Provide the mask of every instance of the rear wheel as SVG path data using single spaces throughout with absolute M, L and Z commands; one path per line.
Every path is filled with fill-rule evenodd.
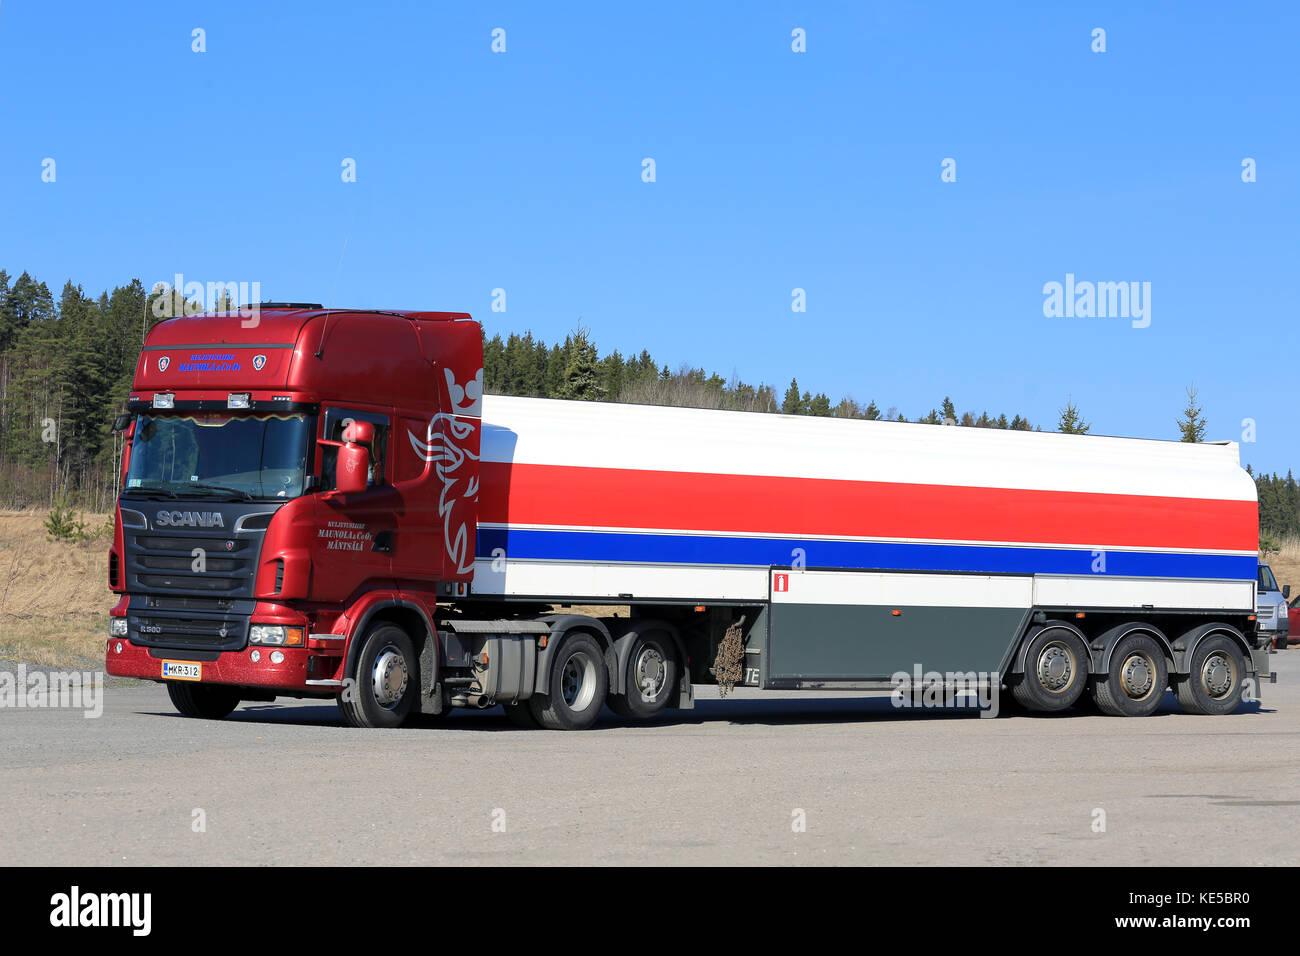
M 1188 675 L 1176 683 L 1175 692 L 1180 705 L 1186 713 L 1203 715 L 1221 715 L 1233 712 L 1241 703 L 1245 664 L 1243 654 L 1235 642 L 1226 636 L 1215 635 L 1201 640 L 1193 651 Z
M 1012 686 L 1012 694 L 1021 705 L 1031 711 L 1049 712 L 1067 709 L 1075 703 L 1085 690 L 1089 674 L 1089 658 L 1085 643 L 1073 632 L 1061 627 L 1047 627 L 1032 638 L 1025 654 L 1024 672 Z
M 1163 652 L 1155 640 L 1145 635 L 1135 634 L 1121 639 L 1112 651 L 1107 673 L 1092 684 L 1093 700 L 1102 713 L 1111 716 L 1148 716 L 1157 709 L 1168 684 L 1167 666 Z
M 237 688 L 221 685 L 190 684 L 172 681 L 167 683 L 167 690 L 171 701 L 179 713 L 187 717 L 210 719 L 222 719 L 229 715 L 241 702 L 240 694 Z
M 655 716 L 668 706 L 677 680 L 678 666 L 672 640 L 663 633 L 652 633 L 634 639 L 624 670 L 626 692 L 622 695 L 609 695 L 607 702 L 611 709 L 622 716 L 637 719 L 644 719 Z
M 543 695 L 534 694 L 528 701 L 531 712 L 541 726 L 556 730 L 586 729 L 595 722 L 605 701 L 608 688 L 608 674 L 601 648 L 594 638 L 584 633 L 575 633 L 568 637 L 551 655 L 548 667 L 548 693 Z
M 349 726 L 367 728 L 394 728 L 400 726 L 412 710 L 420 689 L 417 659 L 409 636 L 401 628 L 391 624 L 381 624 L 368 633 L 359 654 L 353 680 L 346 685 L 338 703 L 345 721 Z

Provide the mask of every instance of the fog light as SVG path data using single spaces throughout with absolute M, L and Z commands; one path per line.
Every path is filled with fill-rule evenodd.
M 128 626 L 127 619 L 123 617 L 110 617 L 109 632 L 110 636 L 119 637 L 128 635 Z
M 152 406 L 157 409 L 174 409 L 174 394 L 170 393 L 158 393 L 153 396 Z
M 259 662 L 261 658 L 261 655 L 259 650 L 254 649 L 251 653 L 250 658 L 253 663 Z
M 120 641 L 116 643 L 115 652 L 119 654 L 122 652 L 122 644 Z
M 284 654 L 279 650 L 271 652 L 270 657 L 270 661 L 274 664 L 281 664 L 284 660 Z
M 229 393 L 228 398 L 228 408 L 233 409 L 246 409 L 250 408 L 250 403 L 251 393 Z

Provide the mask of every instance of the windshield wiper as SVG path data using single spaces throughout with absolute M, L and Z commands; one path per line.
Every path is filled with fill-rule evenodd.
M 146 497 L 161 495 L 174 499 L 179 497 L 175 492 L 165 488 L 136 486 L 125 489 L 123 493 L 124 497 Z
M 239 489 L 216 485 L 197 483 L 190 483 L 185 485 L 185 489 L 201 489 L 200 494 L 211 492 L 223 493 L 236 496 L 242 500 L 251 501 L 255 499 L 249 492 Z M 193 496 L 176 493 L 176 497 L 185 496 Z

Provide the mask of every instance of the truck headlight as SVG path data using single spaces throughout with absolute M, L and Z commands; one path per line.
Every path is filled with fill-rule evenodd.
M 252 625 L 249 634 L 249 644 L 284 646 L 304 646 L 304 629 L 300 627 L 287 627 L 276 625 Z
M 125 637 L 128 633 L 128 623 L 126 617 L 111 617 L 109 625 L 109 635 L 113 637 Z

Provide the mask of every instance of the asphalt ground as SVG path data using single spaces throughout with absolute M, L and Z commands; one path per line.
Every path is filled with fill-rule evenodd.
M 886 697 L 737 691 L 723 702 L 714 687 L 697 687 L 697 707 L 638 724 L 606 712 L 594 729 L 573 733 L 515 729 L 498 707 L 388 732 L 345 728 L 333 703 L 292 701 L 244 705 L 223 722 L 177 716 L 161 685 L 116 683 L 102 689 L 102 715 L 88 718 L 80 708 L 0 707 L 0 855 L 18 865 L 651 864 L 916 864 L 1295 865 L 1300 858 L 1300 648 L 1272 655 L 1280 680 L 1262 687 L 1262 700 L 1225 717 L 1184 716 L 1170 695 L 1152 718 L 1128 719 L 1081 714 L 980 718 L 974 710 L 898 710 Z

